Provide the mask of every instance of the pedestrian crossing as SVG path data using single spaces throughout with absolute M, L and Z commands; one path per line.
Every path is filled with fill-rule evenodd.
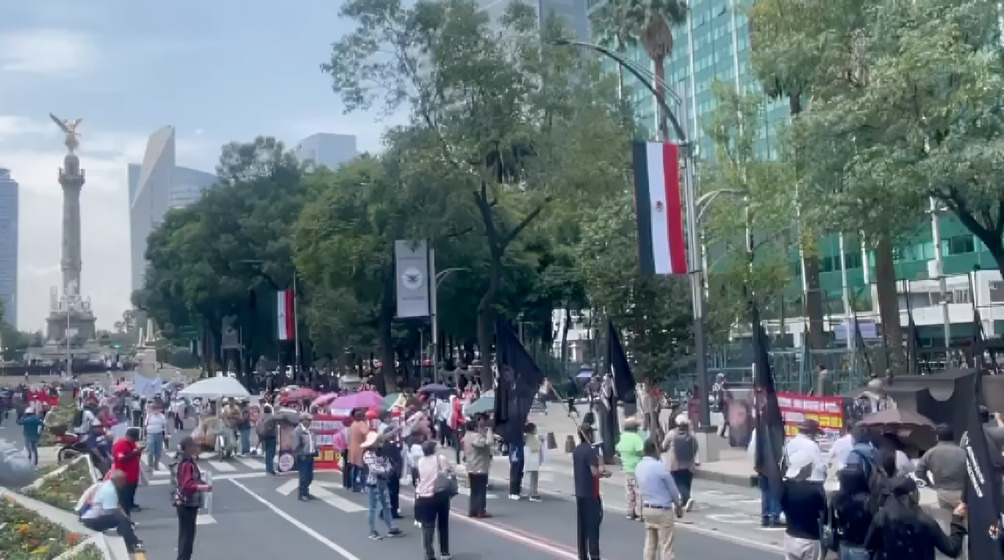
M 209 452 L 201 454 L 198 463 L 203 472 L 211 472 L 214 476 L 218 475 L 227 476 L 240 476 L 255 473 L 265 473 L 265 464 L 263 456 L 238 456 L 220 461 L 218 454 Z M 156 470 L 148 471 L 149 485 L 166 485 L 170 483 L 170 466 L 175 460 L 171 457 L 166 457 L 158 463 Z

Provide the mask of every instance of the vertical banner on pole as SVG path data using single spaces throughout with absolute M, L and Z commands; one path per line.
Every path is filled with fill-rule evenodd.
M 429 256 L 426 241 L 407 241 L 397 240 L 395 244 L 395 249 L 397 312 L 397 318 L 430 317 L 430 282 L 434 281 L 429 274 Z

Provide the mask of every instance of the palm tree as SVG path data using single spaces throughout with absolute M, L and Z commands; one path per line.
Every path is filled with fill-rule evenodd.
M 602 46 L 613 49 L 621 58 L 626 58 L 628 48 L 636 46 L 638 42 L 637 37 L 645 20 L 646 12 L 643 0 L 608 0 L 596 13 L 594 17 L 594 26 L 604 30 L 604 34 L 599 41 Z M 623 102 L 624 94 L 624 71 L 622 66 L 618 65 L 618 101 Z
M 640 29 L 640 41 L 654 65 L 655 83 L 656 94 L 658 103 L 659 126 L 661 135 L 664 140 L 668 139 L 669 133 L 665 115 L 662 107 L 665 99 L 665 61 L 672 56 L 674 44 L 673 27 L 686 23 L 689 11 L 688 3 L 684 0 L 645 0 L 644 4 L 645 14 L 644 22 Z

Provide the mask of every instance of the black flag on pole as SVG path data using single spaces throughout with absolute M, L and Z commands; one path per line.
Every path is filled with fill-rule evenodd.
M 968 557 L 972 559 L 987 560 L 1004 560 L 1004 549 L 1001 540 L 1002 527 L 1001 478 L 994 463 L 988 442 L 980 416 L 980 409 L 983 403 L 982 392 L 982 375 L 978 371 L 974 376 L 974 401 L 969 408 L 967 430 L 960 443 L 966 453 L 967 481 L 964 498 L 968 509 Z
M 519 341 L 518 337 L 506 320 L 500 320 L 497 324 L 496 349 L 496 358 L 498 370 L 495 399 L 495 432 L 508 443 L 521 441 L 522 434 L 533 400 L 543 381 L 543 376 L 538 366 Z
M 781 462 L 785 437 L 783 420 L 778 403 L 776 390 L 767 348 L 767 338 L 760 321 L 759 308 L 753 302 L 751 312 L 755 358 L 754 369 L 754 385 L 757 411 L 755 449 L 755 470 L 767 479 L 769 488 L 774 497 L 779 499 L 782 488 Z
M 630 404 L 635 403 L 636 399 L 635 387 L 636 383 L 618 334 L 612 321 L 608 321 L 607 352 L 607 362 L 612 372 L 614 393 L 618 401 Z

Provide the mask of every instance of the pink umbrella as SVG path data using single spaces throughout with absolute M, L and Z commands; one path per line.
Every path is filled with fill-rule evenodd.
M 338 393 L 325 393 L 315 399 L 312 404 L 313 407 L 322 408 L 326 408 L 329 403 L 334 400 L 338 397 Z
M 374 391 L 361 391 L 354 393 L 344 395 L 335 399 L 330 406 L 333 409 L 346 410 L 360 408 L 383 407 L 383 397 L 378 393 Z

